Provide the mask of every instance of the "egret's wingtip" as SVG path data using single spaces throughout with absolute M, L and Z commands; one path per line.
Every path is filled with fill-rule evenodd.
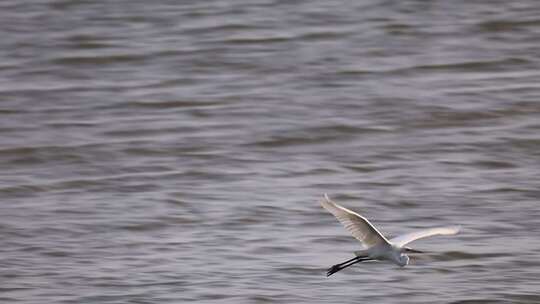
M 323 199 L 320 202 L 321 206 L 324 208 L 328 210 L 329 206 L 333 204 L 329 197 L 327 193 L 324 193 Z
M 446 229 L 447 230 L 446 234 L 451 235 L 455 235 L 461 232 L 462 227 L 459 225 L 455 225 L 451 226 L 447 226 Z

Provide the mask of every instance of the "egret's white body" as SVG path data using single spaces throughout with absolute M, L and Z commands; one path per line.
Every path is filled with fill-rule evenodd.
M 355 251 L 356 258 L 335 265 L 329 269 L 327 275 L 330 275 L 342 269 L 359 262 L 370 260 L 388 260 L 400 266 L 408 265 L 409 259 L 405 252 L 420 252 L 405 246 L 411 242 L 426 237 L 437 235 L 453 235 L 458 233 L 460 227 L 454 226 L 440 227 L 422 230 L 402 235 L 388 240 L 365 218 L 359 214 L 341 206 L 330 200 L 326 193 L 321 203 L 322 207 L 334 215 L 357 240 L 363 245 L 364 249 L 359 251 Z

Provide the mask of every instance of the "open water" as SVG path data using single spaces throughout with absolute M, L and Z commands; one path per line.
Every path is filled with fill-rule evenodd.
M 376 0 L 350 1 L 286 1 L 280 0 L 150 1 L 3 0 L 0 5 L 0 299 L 1 303 L 540 303 L 540 4 L 537 0 L 502 1 Z M 350 257 L 359 244 L 317 203 L 326 191 L 337 202 L 365 215 L 388 236 L 443 224 L 460 224 L 461 235 L 420 240 L 414 246 L 429 253 L 411 258 L 413 263 L 404 269 L 387 263 L 363 263 L 326 278 L 325 269 Z

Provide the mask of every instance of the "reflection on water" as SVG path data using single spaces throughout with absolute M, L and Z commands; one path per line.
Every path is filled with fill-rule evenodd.
M 260 303 L 355 303 L 360 302 L 445 303 L 538 303 L 539 247 L 535 237 L 539 233 L 540 86 L 537 3 L 531 0 L 492 3 L 403 1 L 394 3 L 368 0 L 354 3 L 259 1 L 170 2 L 148 3 L 125 1 L 99 3 L 59 0 L 26 2 L 4 1 L 0 4 L 0 95 L 0 164 L 1 300 L 14 303 L 177 303 L 181 302 Z M 414 246 L 429 253 L 413 257 L 410 266 L 402 269 L 385 263 L 364 263 L 326 279 L 325 268 L 350 257 L 357 247 L 348 234 L 317 203 L 325 191 L 342 204 L 367 216 L 388 235 L 442 224 L 460 224 L 464 228 L 459 236 L 418 241 Z

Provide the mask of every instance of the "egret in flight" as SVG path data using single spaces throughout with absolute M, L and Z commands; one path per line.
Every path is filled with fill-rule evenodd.
M 344 227 L 364 246 L 363 250 L 355 251 L 355 257 L 342 263 L 334 265 L 328 269 L 327 274 L 329 276 L 347 267 L 360 262 L 372 260 L 388 260 L 400 266 L 404 266 L 408 264 L 409 258 L 406 253 L 423 253 L 406 246 L 410 242 L 427 237 L 437 235 L 452 235 L 457 234 L 459 230 L 459 226 L 452 226 L 432 228 L 409 233 L 388 240 L 365 218 L 359 214 L 341 206 L 330 200 L 327 194 L 325 194 L 321 206 L 335 216 Z

